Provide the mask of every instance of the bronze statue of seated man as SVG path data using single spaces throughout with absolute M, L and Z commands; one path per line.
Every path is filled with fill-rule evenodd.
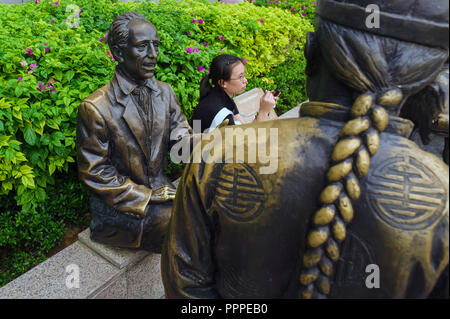
M 121 247 L 138 248 L 159 252 L 166 232 L 176 189 L 164 172 L 168 161 L 167 156 L 170 145 L 185 136 L 191 134 L 191 129 L 185 117 L 182 113 L 173 90 L 168 84 L 156 80 L 154 76 L 155 67 L 157 62 L 159 39 L 156 28 L 140 14 L 133 12 L 128 12 L 116 17 L 109 30 L 108 44 L 115 59 L 118 63 L 112 80 L 84 100 L 78 110 L 77 139 L 77 148 L 79 175 L 82 182 L 91 190 L 90 209 L 92 219 L 90 228 L 91 232 L 91 239 L 102 243 Z
M 246 139 L 236 143 L 225 138 L 230 127 L 219 128 L 218 138 L 193 150 L 204 155 L 198 162 L 192 160 L 187 166 L 180 182 L 162 255 L 162 273 L 166 296 L 172 298 L 407 298 L 448 297 L 449 229 L 449 168 L 441 159 L 422 150 L 408 138 L 413 128 L 413 122 L 398 116 L 405 101 L 434 80 L 448 58 L 448 0 L 319 0 L 316 13 L 317 25 L 315 33 L 309 34 L 305 50 L 308 102 L 302 105 L 299 118 L 248 124 L 239 127 L 247 133 Z M 261 169 L 268 165 L 258 157 L 252 156 L 252 150 L 264 149 L 274 138 L 279 152 L 270 152 L 277 163 L 276 173 L 264 173 Z M 369 14 L 379 14 L 380 28 L 366 24 Z M 369 5 L 376 5 L 380 10 L 372 12 L 366 10 Z M 238 158 L 239 153 L 244 154 L 244 160 Z

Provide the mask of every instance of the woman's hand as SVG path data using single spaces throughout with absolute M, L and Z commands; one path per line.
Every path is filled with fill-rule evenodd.
M 276 101 L 274 96 L 272 92 L 266 90 L 264 95 L 262 97 L 260 103 L 260 108 L 259 112 L 261 113 L 264 112 L 268 114 L 273 108 L 276 104 Z
M 276 103 L 275 97 L 274 97 L 272 92 L 266 90 L 264 95 L 261 97 L 260 104 L 260 108 L 257 116 L 255 119 L 255 121 L 259 122 L 268 120 L 269 118 L 269 114 L 272 110 Z
M 235 115 L 234 114 L 234 119 L 235 123 L 238 122 L 241 124 L 245 124 L 244 120 L 240 114 L 239 113 Z

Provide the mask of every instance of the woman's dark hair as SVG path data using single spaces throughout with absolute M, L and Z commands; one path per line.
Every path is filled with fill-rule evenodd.
M 218 86 L 218 81 L 221 80 L 227 81 L 230 80 L 233 67 L 237 61 L 243 63 L 242 59 L 232 55 L 228 54 L 223 54 L 214 58 L 211 63 L 209 73 L 201 80 L 200 85 L 200 99 L 202 99 L 209 94 L 212 88 Z

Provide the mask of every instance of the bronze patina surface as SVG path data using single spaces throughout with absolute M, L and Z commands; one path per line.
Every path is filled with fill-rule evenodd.
M 448 297 L 449 227 L 449 170 L 447 165 L 437 157 L 420 149 L 409 137 L 414 127 L 412 122 L 399 116 L 405 101 L 435 80 L 448 57 L 448 30 L 448 0 L 393 1 L 377 0 L 321 0 L 317 6 L 317 32 L 309 34 L 305 53 L 307 60 L 307 91 L 310 102 L 302 105 L 299 118 L 244 125 L 239 127 L 247 132 L 247 137 L 233 142 L 225 138 L 228 127 L 218 129 L 216 139 L 198 144 L 180 182 L 162 255 L 162 273 L 166 296 L 172 298 L 407 298 Z M 268 163 L 258 158 L 251 160 L 253 147 L 265 149 L 272 138 L 277 139 L 276 152 L 270 152 L 277 165 L 276 172 L 267 174 L 260 172 Z M 370 4 L 378 5 L 381 13 L 380 30 L 367 28 L 365 7 Z M 367 283 L 369 269 L 375 265 L 379 268 L 379 286 L 374 287 Z M 237 152 L 230 155 L 224 149 L 231 144 L 234 151 L 244 149 L 244 160 L 238 160 Z M 193 160 L 197 151 L 206 154 L 199 163 Z M 271 129 L 277 132 L 268 136 Z
M 77 151 L 80 178 L 91 191 L 90 211 L 92 216 L 91 229 L 91 238 L 102 243 L 123 247 L 141 248 L 160 252 L 170 215 L 175 188 L 164 172 L 167 162 L 167 154 L 170 144 L 191 133 L 190 128 L 185 117 L 182 113 L 173 90 L 168 84 L 155 80 L 154 74 L 158 53 L 159 39 L 156 28 L 139 13 L 129 12 L 116 17 L 110 28 L 108 42 L 114 57 L 118 62 L 113 80 L 85 99 L 78 109 L 77 142 Z

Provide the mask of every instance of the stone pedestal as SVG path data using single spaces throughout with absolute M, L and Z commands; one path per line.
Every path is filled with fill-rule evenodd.
M 139 250 L 132 250 L 108 247 L 90 240 L 90 231 L 87 229 L 79 234 L 79 240 L 0 289 L 0 299 L 32 299 L 36 298 L 63 299 L 155 299 L 164 298 L 164 291 L 161 279 L 160 268 L 160 254 L 153 254 Z

